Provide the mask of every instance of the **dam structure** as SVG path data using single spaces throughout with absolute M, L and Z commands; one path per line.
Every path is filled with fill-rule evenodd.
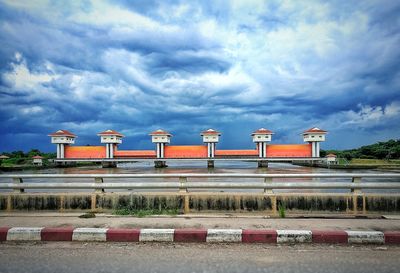
M 253 161 L 258 162 L 258 167 L 268 167 L 268 162 L 286 162 L 303 161 L 313 162 L 325 160 L 324 158 L 320 158 L 320 142 L 325 141 L 325 136 L 328 132 L 317 127 L 314 127 L 307 130 L 302 133 L 304 144 L 271 144 L 274 133 L 270 130 L 263 128 L 258 129 L 251 134 L 255 147 L 251 149 L 234 149 L 226 150 L 217 148 L 222 133 L 213 129 L 209 129 L 201 132 L 200 135 L 203 141 L 204 145 L 170 145 L 173 135 L 165 130 L 159 129 L 150 133 L 151 140 L 155 145 L 155 150 L 122 150 L 118 149 L 118 145 L 122 144 L 123 134 L 111 129 L 98 133 L 102 146 L 74 146 L 77 135 L 67 130 L 59 130 L 48 135 L 51 137 L 51 143 L 55 144 L 57 148 L 57 157 L 55 161 L 58 165 L 69 164 L 76 162 L 101 162 L 104 167 L 116 167 L 117 163 L 122 162 L 130 162 L 147 161 L 154 162 L 155 167 L 167 167 L 166 161 L 197 160 L 207 161 L 207 167 L 214 167 L 214 161 Z

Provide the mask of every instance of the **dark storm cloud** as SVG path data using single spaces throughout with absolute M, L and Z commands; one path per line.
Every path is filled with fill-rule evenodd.
M 199 131 L 213 127 L 223 132 L 220 147 L 227 148 L 253 146 L 249 133 L 260 127 L 266 127 L 275 131 L 274 142 L 302 142 L 299 133 L 312 126 L 319 126 L 330 131 L 332 136 L 325 145 L 329 147 L 348 147 L 399 136 L 400 106 L 400 51 L 400 22 L 397 18 L 400 5 L 394 1 L 311 2 L 306 4 L 296 1 L 209 1 L 51 1 L 47 4 L 30 1 L 5 1 L 0 4 L 0 115 L 2 140 L 0 150 L 29 149 L 36 145 L 43 150 L 52 150 L 46 135 L 58 129 L 68 129 L 79 135 L 78 144 L 98 144 L 96 133 L 105 129 L 116 129 L 127 135 L 123 148 L 152 148 L 147 133 L 155 129 L 164 128 L 174 133 L 173 143 L 200 143 Z M 350 135 L 345 144 L 339 136 L 344 133 Z

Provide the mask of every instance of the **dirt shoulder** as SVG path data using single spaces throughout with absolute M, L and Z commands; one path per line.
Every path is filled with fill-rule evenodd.
M 203 228 L 207 229 L 211 228 L 256 229 L 308 229 L 331 230 L 375 230 L 379 231 L 400 230 L 400 217 L 394 215 L 388 219 L 375 218 L 369 219 L 363 219 L 351 217 L 341 218 L 271 218 L 259 216 L 219 215 L 214 215 L 210 214 L 204 215 L 155 216 L 140 218 L 129 216 L 117 216 L 106 214 L 96 214 L 95 218 L 82 219 L 77 217 L 83 213 L 0 213 L 0 226 L 19 227 L 63 227 L 67 226 L 80 227 L 115 228 Z

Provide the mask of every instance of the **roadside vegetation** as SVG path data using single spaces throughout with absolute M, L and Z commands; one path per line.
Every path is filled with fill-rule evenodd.
M 178 214 L 179 213 L 177 209 L 136 209 L 129 207 L 122 207 L 124 208 L 119 208 L 113 211 L 114 216 L 115 215 L 130 215 L 138 217 L 143 217 L 155 215 L 168 215 L 173 216 Z
M 286 207 L 284 203 L 280 203 L 278 207 L 278 213 L 280 218 L 285 218 L 286 216 Z

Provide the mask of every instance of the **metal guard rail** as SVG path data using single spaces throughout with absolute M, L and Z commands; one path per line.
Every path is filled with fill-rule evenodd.
M 178 189 L 182 192 L 186 192 L 190 189 L 262 189 L 266 192 L 272 192 L 273 189 L 349 189 L 354 192 L 358 192 L 362 189 L 400 189 L 400 174 L 352 173 L 337 173 L 291 174 L 239 174 L 235 173 L 203 174 L 190 174 L 178 173 L 176 174 L 22 174 L 0 175 L 0 179 L 12 179 L 14 183 L 8 183 L 0 182 L 0 189 L 12 189 L 16 192 L 22 192 L 26 189 L 93 189 L 98 192 L 107 189 Z M 273 178 L 351 178 L 351 182 L 273 182 Z M 104 182 L 103 178 L 178 178 L 178 182 Z M 188 178 L 259 178 L 264 181 L 256 182 L 194 182 L 188 181 Z M 59 182 L 61 183 L 32 182 L 26 183 L 22 179 L 36 179 L 39 178 L 72 178 L 76 179 L 83 178 L 94 178 L 95 183 L 85 182 Z M 399 179 L 399 182 L 361 182 L 361 178 L 391 178 Z
M 81 178 L 177 178 L 181 177 L 194 178 L 223 178 L 227 177 L 236 178 L 351 178 L 355 177 L 372 178 L 400 178 L 400 173 L 390 174 L 386 173 L 382 174 L 376 173 L 313 173 L 303 174 L 299 173 L 283 174 L 257 174 L 235 173 L 170 173 L 166 174 L 1 174 L 0 179 L 5 178 Z
M 283 183 L 276 182 L 274 183 L 234 183 L 192 182 L 184 183 L 184 184 L 177 182 L 159 182 L 139 183 L 132 182 L 128 183 L 22 183 L 18 184 L 14 183 L 0 183 L 0 189 L 179 189 L 183 188 L 188 189 L 400 189 L 400 183 L 318 183 L 312 182 L 290 183 L 291 182 Z

